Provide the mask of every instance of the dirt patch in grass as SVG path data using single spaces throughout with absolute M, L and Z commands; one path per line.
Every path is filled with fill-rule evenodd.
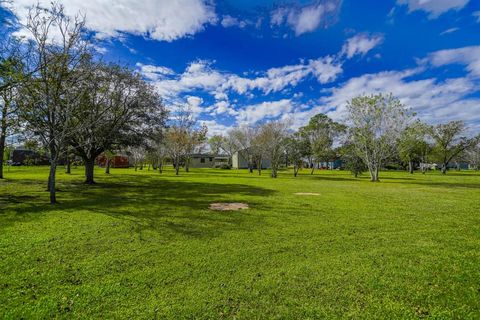
M 301 192 L 297 193 L 294 193 L 294 195 L 303 196 L 318 196 L 321 194 L 317 193 L 308 193 Z
M 247 209 L 249 208 L 248 204 L 244 203 L 211 203 L 209 209 L 213 210 L 222 211 L 234 211 L 243 209 Z

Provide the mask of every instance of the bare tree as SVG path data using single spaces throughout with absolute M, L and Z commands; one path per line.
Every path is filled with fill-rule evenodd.
M 478 171 L 480 167 L 480 138 L 479 141 L 474 145 L 466 151 L 466 155 L 467 159 L 471 166 L 474 170 Z
M 246 158 L 248 164 L 248 168 L 251 174 L 253 172 L 253 168 L 255 152 L 254 147 L 254 141 L 257 131 L 255 127 L 247 126 L 240 126 L 233 129 L 229 131 L 229 137 L 231 141 L 236 147 L 235 149 L 240 153 Z
M 165 144 L 166 150 L 171 160 L 172 160 L 176 175 L 180 175 L 179 174 L 180 167 L 184 156 L 186 152 L 186 145 L 187 147 L 189 137 L 185 129 L 179 126 L 171 126 L 166 130 L 165 137 Z
M 146 151 L 144 146 L 139 145 L 137 146 L 132 146 L 127 148 L 127 153 L 130 154 L 134 161 L 134 168 L 136 172 L 140 166 L 140 170 L 142 170 L 146 155 Z
M 30 32 L 33 45 L 31 56 L 34 63 L 31 67 L 34 71 L 28 74 L 28 78 L 25 87 L 25 99 L 22 109 L 22 117 L 28 122 L 30 129 L 38 134 L 42 139 L 49 152 L 50 170 L 48 188 L 50 192 L 50 203 L 56 203 L 55 177 L 58 160 L 65 148 L 68 139 L 78 131 L 78 127 L 72 122 L 77 105 L 78 91 L 73 90 L 82 77 L 81 73 L 77 71 L 81 63 L 87 56 L 87 44 L 83 39 L 84 21 L 83 17 L 77 16 L 72 19 L 67 16 L 62 5 L 53 3 L 51 9 L 45 9 L 38 5 L 34 6 L 30 11 L 26 28 Z
M 222 149 L 222 146 L 224 137 L 220 135 L 214 135 L 208 139 L 208 143 L 210 150 L 211 153 L 216 157 L 219 155 Z
M 281 121 L 270 121 L 261 125 L 259 130 L 258 139 L 259 143 L 258 148 L 261 148 L 266 159 L 270 160 L 271 168 L 271 178 L 277 178 L 278 170 L 283 159 L 285 159 L 286 152 L 285 147 L 285 139 L 287 138 L 289 126 L 287 122 Z
M 227 136 L 223 136 L 221 142 L 220 147 L 223 152 L 229 157 L 228 161 L 228 165 L 232 167 L 232 158 L 235 153 L 239 151 L 239 147 L 237 143 L 235 142 L 235 138 L 232 130 L 229 130 L 226 135 Z
M 192 154 L 197 153 L 201 153 L 205 143 L 208 129 L 205 125 L 198 128 L 186 128 L 187 138 L 186 151 L 184 156 L 185 162 L 185 171 L 189 173 L 189 168 Z
M 351 131 L 351 139 L 357 154 L 364 162 L 367 166 L 369 170 L 371 181 L 379 181 L 379 171 L 386 161 L 388 159 L 395 154 L 395 145 L 398 138 L 406 126 L 410 116 L 404 105 L 390 94 L 389 95 L 377 94 L 378 95 L 362 96 L 357 97 L 349 101 L 347 106 L 348 114 L 348 120 L 352 126 Z

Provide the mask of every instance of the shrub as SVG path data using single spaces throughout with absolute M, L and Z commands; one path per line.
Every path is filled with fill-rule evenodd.
M 220 165 L 215 165 L 215 168 L 224 169 L 231 169 L 231 166 L 228 164 L 218 164 Z

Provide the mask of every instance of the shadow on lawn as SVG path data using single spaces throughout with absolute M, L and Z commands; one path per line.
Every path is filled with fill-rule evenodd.
M 53 206 L 46 203 L 47 197 L 42 194 L 37 197 L 0 195 L 0 203 L 10 202 L 9 210 L 12 214 L 8 218 L 9 222 L 24 221 L 37 218 L 48 212 L 57 211 L 67 214 L 82 210 L 103 214 L 132 223 L 134 231 L 138 233 L 141 239 L 145 231 L 149 230 L 166 235 L 165 229 L 191 237 L 210 237 L 217 236 L 225 231 L 242 229 L 245 221 L 261 223 L 261 216 L 252 214 L 249 210 L 226 212 L 211 211 L 207 208 L 213 202 L 247 202 L 252 209 L 265 209 L 265 201 L 258 201 L 260 197 L 268 196 L 277 191 L 243 184 L 222 184 L 195 182 L 171 179 L 167 180 L 156 176 L 142 176 L 125 174 L 110 182 L 102 182 L 92 186 L 87 186 L 81 183 L 64 183 L 59 186 L 64 190 L 59 196 L 61 203 Z

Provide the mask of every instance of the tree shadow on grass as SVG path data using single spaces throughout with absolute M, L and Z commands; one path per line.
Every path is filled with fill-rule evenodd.
M 330 175 L 314 175 L 307 174 L 303 175 L 300 175 L 296 178 L 301 178 L 306 177 L 310 179 L 316 180 L 331 181 L 345 181 L 343 182 L 352 181 L 360 181 L 365 180 L 361 178 L 363 177 L 355 178 L 353 176 L 345 175 L 338 176 Z
M 479 183 L 473 183 L 451 182 L 442 182 L 430 181 L 432 180 L 424 181 L 414 180 L 412 181 L 404 182 L 404 184 L 408 184 L 422 186 L 434 187 L 443 188 L 451 188 L 476 189 L 480 189 L 480 180 Z M 396 182 L 391 182 L 394 183 L 398 183 Z
M 214 202 L 247 202 L 252 209 L 267 209 L 266 202 L 260 199 L 271 195 L 276 191 L 264 188 L 241 184 L 223 184 L 196 182 L 180 180 L 164 179 L 154 176 L 127 175 L 117 176 L 115 181 L 99 183 L 93 186 L 87 186 L 81 183 L 62 183 L 63 192 L 59 196 L 60 203 L 56 205 L 50 205 L 46 203 L 47 197 L 23 196 L 8 198 L 0 195 L 0 201 L 8 201 L 10 214 L 7 220 L 11 224 L 17 221 L 25 221 L 29 219 L 36 219 L 46 213 L 54 211 L 64 214 L 74 213 L 81 210 L 107 215 L 132 224 L 140 237 L 148 230 L 160 233 L 168 231 L 196 238 L 217 236 L 226 231 L 244 228 L 246 224 L 262 222 L 262 216 L 254 214 L 249 210 L 226 212 L 212 211 L 208 209 L 209 205 Z

